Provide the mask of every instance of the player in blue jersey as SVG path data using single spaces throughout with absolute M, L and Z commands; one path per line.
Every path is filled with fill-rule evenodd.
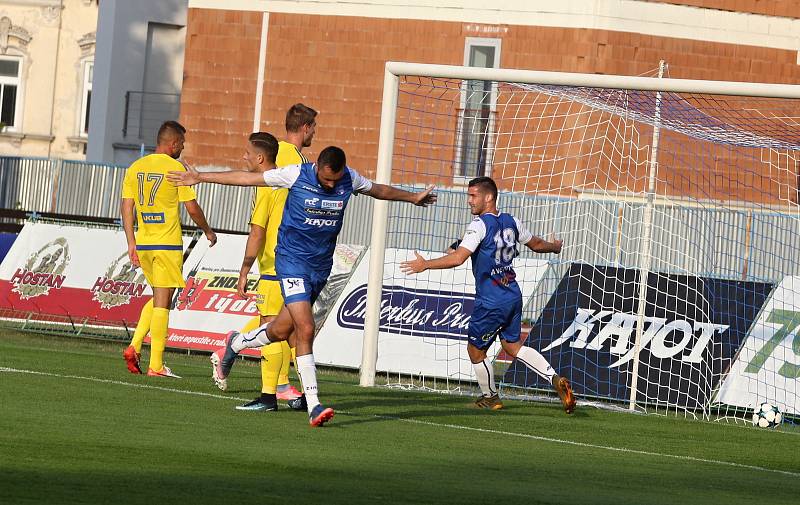
M 222 372 L 227 376 L 238 352 L 244 348 L 244 343 L 256 339 L 272 342 L 287 340 L 296 348 L 296 366 L 305 394 L 298 401 L 305 402 L 311 426 L 319 426 L 333 418 L 334 410 L 321 405 L 318 398 L 316 371 L 312 348 L 315 329 L 312 307 L 327 281 L 332 265 L 337 236 L 342 228 L 344 213 L 351 195 L 361 193 L 377 199 L 409 202 L 421 206 L 428 206 L 436 201 L 432 186 L 421 192 L 414 193 L 371 182 L 346 165 L 345 153 L 339 147 L 329 146 L 321 152 L 316 162 L 268 170 L 262 173 L 246 172 L 171 172 L 168 179 L 176 185 L 191 185 L 203 182 L 244 186 L 269 186 L 289 189 L 281 225 L 279 229 L 275 265 L 285 304 L 274 320 L 250 332 L 242 333 L 233 332 L 228 339 L 221 364 Z M 268 159 L 274 161 L 278 148 L 278 142 L 271 135 L 262 144 Z
M 568 414 L 573 412 L 576 402 L 568 380 L 558 375 L 539 352 L 524 345 L 520 338 L 521 326 L 522 296 L 512 264 L 513 260 L 518 254 L 517 243 L 524 244 L 534 252 L 559 254 L 562 248 L 562 240 L 547 241 L 530 233 L 519 220 L 507 213 L 499 213 L 496 204 L 498 191 L 495 182 L 490 177 L 480 177 L 470 181 L 468 188 L 468 203 L 474 218 L 460 243 L 451 246 L 455 251 L 436 259 L 426 260 L 417 253 L 415 259 L 401 263 L 401 270 L 408 274 L 422 272 L 429 269 L 445 269 L 457 267 L 471 257 L 476 291 L 475 304 L 468 330 L 468 351 L 482 394 L 476 402 L 477 407 L 496 410 L 503 407 L 495 386 L 492 363 L 487 357 L 487 350 L 499 335 L 504 351 L 541 377 L 550 381 L 557 392 Z

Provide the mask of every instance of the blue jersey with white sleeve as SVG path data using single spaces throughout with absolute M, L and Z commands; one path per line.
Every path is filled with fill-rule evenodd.
M 282 221 L 278 233 L 275 265 L 278 276 L 311 272 L 327 276 L 331 269 L 337 237 L 342 228 L 344 213 L 350 197 L 353 193 L 369 192 L 373 183 L 348 166 L 344 174 L 331 191 L 324 188 L 318 181 L 315 163 L 307 163 L 300 165 L 293 165 L 264 172 L 264 180 L 268 186 L 285 188 L 289 189 Z
M 473 219 L 468 227 L 460 246 L 471 251 L 472 268 L 475 279 L 476 302 L 487 307 L 497 307 L 513 303 L 522 298 L 512 263 L 515 257 L 519 255 L 518 243 L 525 244 L 531 240 L 533 236 L 516 218 L 507 213 L 492 214 L 486 213 Z

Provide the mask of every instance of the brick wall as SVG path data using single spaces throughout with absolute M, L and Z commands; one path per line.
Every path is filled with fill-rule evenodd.
M 504 25 L 491 27 L 450 22 L 376 19 L 272 13 L 270 19 L 261 128 L 282 136 L 285 110 L 299 100 L 320 111 L 318 132 L 313 146 L 306 152 L 312 160 L 325 145 L 336 144 L 345 147 L 350 165 L 373 177 L 377 148 L 384 61 L 395 60 L 445 64 L 463 64 L 464 37 L 484 36 L 502 38 L 501 67 L 591 73 L 638 75 L 656 69 L 661 58 L 669 63 L 669 77 L 683 78 L 788 83 L 800 81 L 800 68 L 796 63 L 797 53 L 792 51 L 597 30 Z M 199 164 L 239 166 L 245 136 L 251 131 L 261 14 L 190 9 L 182 118 L 192 133 L 188 140 L 187 157 Z M 442 181 L 430 176 L 414 179 L 415 183 L 452 181 L 452 148 L 436 151 Z M 684 178 L 666 193 L 680 192 L 688 185 Z M 788 173 L 781 176 L 783 185 L 795 176 Z M 564 188 L 570 181 L 555 181 L 551 184 Z M 454 138 L 440 135 L 443 146 Z M 682 163 L 684 171 L 691 171 L 690 161 Z
M 255 96 L 262 18 L 260 13 L 241 11 L 204 10 L 190 9 L 188 14 L 183 88 L 181 99 L 181 122 L 188 128 L 186 156 L 192 163 L 240 166 L 243 136 L 251 130 Z

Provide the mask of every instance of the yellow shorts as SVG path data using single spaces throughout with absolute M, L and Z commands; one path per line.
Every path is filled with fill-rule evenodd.
M 257 288 L 257 293 L 256 304 L 260 315 L 265 317 L 277 315 L 280 311 L 284 304 L 279 281 L 275 280 L 268 280 L 260 279 Z
M 181 288 L 185 287 L 185 283 L 182 272 L 183 262 L 183 250 L 137 250 L 137 252 L 144 275 L 151 287 L 166 288 Z

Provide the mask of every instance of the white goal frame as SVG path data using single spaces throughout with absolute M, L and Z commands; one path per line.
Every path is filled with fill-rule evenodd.
M 769 98 L 800 99 L 800 85 L 753 83 L 738 82 L 606 75 L 439 65 L 388 61 L 385 66 L 376 180 L 379 184 L 390 184 L 392 161 L 395 137 L 396 114 L 399 90 L 400 76 L 412 76 L 450 79 L 496 81 L 544 85 L 555 85 L 659 92 L 692 93 Z M 376 200 L 374 204 L 370 249 L 368 287 L 360 378 L 360 385 L 364 387 L 374 386 L 378 351 L 379 317 L 385 257 L 385 250 L 388 215 L 388 201 Z M 638 352 L 634 352 L 629 409 L 634 409 L 637 392 Z M 653 188 L 652 179 L 656 172 L 651 168 L 646 211 L 653 206 Z M 646 298 L 647 276 L 643 275 L 639 287 L 639 299 Z M 639 349 L 642 336 L 642 325 L 638 324 L 633 348 Z M 649 235 L 651 223 L 645 219 L 643 233 Z M 652 160 L 653 166 L 657 165 L 657 160 Z M 643 242 L 642 248 L 649 246 Z M 800 233 L 799 220 L 797 233 Z

